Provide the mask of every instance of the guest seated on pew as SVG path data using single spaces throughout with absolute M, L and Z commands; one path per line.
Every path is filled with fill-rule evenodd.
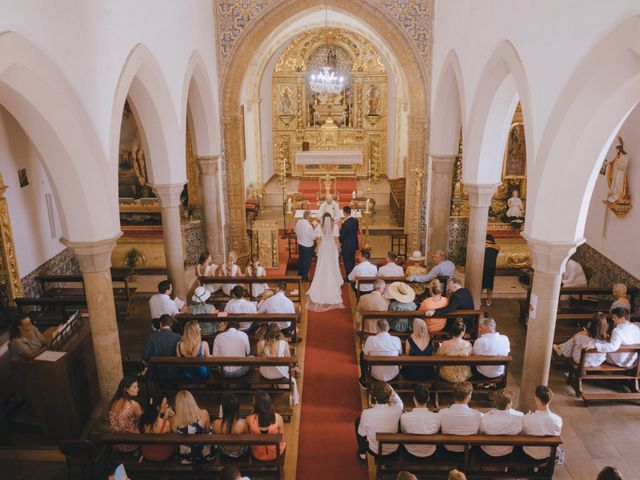
M 413 311 L 417 310 L 417 306 L 414 301 L 415 297 L 415 292 L 408 284 L 401 282 L 393 282 L 388 288 L 388 290 L 394 300 L 393 300 L 389 306 L 389 311 Z M 410 320 L 409 318 L 394 318 L 389 320 L 390 330 L 397 333 L 406 333 L 411 331 Z
M 386 263 L 382 266 L 378 268 L 377 277 L 404 277 L 404 268 L 396 263 L 397 259 L 397 255 L 393 252 L 389 251 L 386 257 Z M 386 299 L 393 299 L 388 291 L 384 295 Z
M 429 356 L 433 355 L 433 344 L 427 329 L 426 323 L 421 319 L 415 318 L 413 321 L 413 329 L 412 333 L 405 343 L 405 355 L 414 356 Z M 434 367 L 430 366 L 406 366 L 402 368 L 402 374 L 405 379 L 420 381 L 433 379 L 434 373 Z
M 215 277 L 219 269 L 218 265 L 214 264 L 211 255 L 206 251 L 200 255 L 198 262 L 196 266 L 196 276 L 199 277 L 203 276 L 208 277 Z M 220 289 L 220 285 L 216 285 L 209 283 L 201 284 L 205 289 L 211 293 L 216 293 L 214 292 Z
M 266 271 L 264 267 L 260 264 L 259 255 L 253 254 L 246 268 L 246 276 L 251 277 L 266 277 Z M 265 290 L 269 288 L 268 284 L 264 283 L 260 284 L 254 284 L 256 283 L 250 285 L 251 292 L 251 296 L 255 298 L 259 297 Z
M 482 416 L 480 427 L 480 433 L 488 435 L 518 435 L 522 432 L 523 424 L 523 413 L 516 410 L 512 409 L 513 393 L 510 389 L 504 388 L 493 393 L 492 398 L 495 408 Z M 513 451 L 513 447 L 509 446 L 481 446 L 482 450 L 489 455 L 493 457 L 508 455 Z
M 10 342 L 9 347 L 11 355 L 10 357 L 11 361 L 26 360 L 34 359 L 47 349 L 47 341 L 43 334 L 33 325 L 29 316 L 24 316 L 16 319 L 12 322 L 10 330 Z
M 389 323 L 386 319 L 381 319 L 376 322 L 378 334 L 374 336 L 370 336 L 366 341 L 361 353 L 360 362 L 361 376 L 359 380 L 360 386 L 366 389 L 367 387 L 366 379 L 367 365 L 364 359 L 364 355 L 377 356 L 398 356 L 402 354 L 402 346 L 400 338 L 393 336 L 389 334 Z M 391 380 L 399 375 L 399 366 L 371 366 L 371 376 L 376 380 L 383 382 Z
M 235 314 L 256 314 L 257 312 L 256 302 L 249 301 L 244 298 L 245 290 L 241 285 L 236 285 L 231 291 L 231 298 L 227 303 L 224 310 L 226 313 Z M 254 330 L 252 322 L 239 322 L 239 329 L 245 332 L 251 333 Z
M 480 336 L 474 343 L 472 350 L 472 355 L 489 356 L 507 356 L 510 352 L 510 343 L 507 336 L 500 334 L 496 331 L 496 323 L 494 319 L 489 317 L 485 317 L 480 320 L 479 329 Z M 476 373 L 485 378 L 489 379 L 493 379 L 504 375 L 505 367 L 501 365 L 494 366 L 488 365 L 475 366 Z
M 364 283 L 356 284 L 356 277 L 376 277 L 378 274 L 378 270 L 376 266 L 370 262 L 370 250 L 362 249 L 359 254 L 361 258 L 359 262 L 348 275 L 348 280 L 352 282 L 352 287 L 355 293 L 358 289 L 362 293 L 368 293 L 372 291 L 374 287 L 369 283 Z
M 583 269 L 581 265 L 571 258 L 567 262 L 562 277 L 562 287 L 587 287 L 587 279 Z
M 409 472 L 405 471 L 400 471 L 397 475 L 395 479 L 396 480 L 418 480 L 417 477 Z
M 109 418 L 110 428 L 112 432 L 125 433 L 139 433 L 138 422 L 142 414 L 142 409 L 139 403 L 136 399 L 139 391 L 139 386 L 137 380 L 132 377 L 126 377 L 120 383 L 117 391 L 109 406 Z M 115 448 L 122 452 L 133 452 L 138 450 L 139 445 L 116 445 Z
M 356 438 L 358 445 L 358 455 L 362 463 L 367 460 L 367 453 L 374 455 L 378 455 L 379 445 L 375 435 L 378 433 L 398 433 L 398 426 L 403 410 L 403 403 L 399 396 L 389 384 L 382 382 L 377 382 L 372 385 L 370 393 L 374 403 L 372 407 L 364 410 L 360 417 L 356 418 L 355 422 Z M 393 453 L 398 449 L 398 445 L 384 445 L 381 454 L 386 455 Z
M 267 392 L 261 391 L 257 391 L 254 395 L 253 413 L 248 416 L 246 420 L 251 434 L 257 435 L 262 434 L 284 434 L 284 423 L 280 414 L 274 412 L 273 404 L 271 398 Z M 272 461 L 277 459 L 277 451 L 275 445 L 256 445 L 251 447 L 251 452 L 254 459 L 262 461 Z M 286 444 L 283 440 L 280 444 L 280 455 L 284 454 Z
M 189 314 L 193 315 L 208 314 L 214 314 L 218 312 L 214 305 L 208 304 L 206 302 L 210 297 L 211 293 L 202 286 L 196 288 L 192 297 L 192 303 L 189 307 Z M 218 325 L 216 322 L 206 321 L 199 321 L 202 335 L 206 336 L 210 336 L 216 333 L 218 329 Z
M 242 476 L 238 468 L 232 465 L 226 465 L 222 471 L 221 480 L 250 480 L 249 477 Z
M 450 330 L 452 338 L 443 342 L 437 350 L 436 355 L 441 356 L 469 356 L 472 351 L 472 347 L 471 343 L 463 338 L 466 331 L 464 321 L 460 318 L 456 318 Z M 459 366 L 442 366 L 439 370 L 439 375 L 444 380 L 453 383 L 463 382 L 469 379 L 472 375 L 470 366 L 461 365 Z
M 229 393 L 223 393 L 221 400 L 222 417 L 217 419 L 213 423 L 212 428 L 213 434 L 223 434 L 232 435 L 245 434 L 249 433 L 249 428 L 245 419 L 240 417 L 240 403 L 236 395 Z M 236 445 L 234 446 L 229 445 L 220 447 L 221 454 L 226 457 L 234 459 L 239 458 L 246 454 L 248 450 L 247 445 Z
M 424 264 L 425 256 L 422 255 L 421 251 L 414 251 L 405 263 L 405 275 L 407 280 L 416 293 L 416 295 L 422 295 L 425 290 L 425 283 L 414 280 L 416 277 L 425 276 L 428 272 L 428 270 Z
M 239 267 L 236 262 L 238 257 L 236 251 L 229 251 L 227 262 L 221 266 L 221 272 L 222 276 L 231 277 L 241 277 L 242 273 Z M 237 284 L 222 284 L 222 289 L 225 295 L 229 296 L 231 291 Z
M 182 313 L 187 313 L 188 309 L 184 301 L 183 301 L 177 297 L 175 299 L 171 299 L 171 295 L 173 291 L 172 283 L 168 280 L 164 280 L 158 283 L 158 293 L 150 297 L 149 302 L 150 313 L 152 321 L 152 326 L 153 330 L 158 330 L 160 325 L 154 325 L 154 320 L 159 319 L 163 314 L 167 314 L 173 317 L 177 314 Z
M 620 307 L 615 309 L 611 313 L 613 322 L 615 326 L 611 334 L 611 338 L 609 342 L 601 342 L 597 343 L 593 341 L 589 344 L 583 345 L 583 348 L 595 347 L 598 352 L 608 353 L 606 362 L 622 367 L 630 367 L 636 360 L 637 354 L 631 352 L 627 353 L 610 353 L 616 351 L 622 346 L 640 344 L 640 327 L 635 323 L 629 322 L 629 310 Z
M 156 404 L 148 404 L 140 419 L 140 433 L 146 433 L 165 434 L 172 432 L 171 421 L 174 415 L 174 412 L 168 403 L 167 399 L 165 396 L 159 406 Z M 172 457 L 175 452 L 175 445 L 161 445 L 143 444 L 141 447 L 141 455 L 146 459 L 152 461 L 165 461 Z
M 429 284 L 427 288 L 430 296 L 423 300 L 418 309 L 418 310 L 422 312 L 434 311 L 438 309 L 448 306 L 449 300 L 446 296 L 442 296 L 443 291 L 442 284 L 438 279 L 434 279 Z M 445 329 L 447 322 L 446 318 L 441 318 L 427 317 L 426 320 L 429 333 L 436 333 Z
M 612 312 L 616 308 L 625 308 L 631 312 L 631 307 L 629 299 L 627 295 L 627 288 L 625 284 L 621 283 L 615 283 L 612 288 L 612 293 L 614 297 L 614 301 L 611 305 L 609 311 Z
M 426 435 L 437 434 L 440 429 L 440 418 L 438 413 L 432 412 L 427 407 L 430 395 L 428 388 L 423 385 L 417 385 L 413 393 L 414 409 L 409 412 L 403 413 L 400 420 L 401 432 L 409 434 L 415 434 Z M 404 445 L 404 447 L 411 455 L 422 458 L 432 455 L 436 449 L 436 445 Z
M 278 282 L 274 294 L 261 302 L 258 307 L 258 313 L 275 314 L 295 314 L 295 308 L 294 304 L 285 294 L 287 285 L 286 282 Z M 289 335 L 294 331 L 291 322 L 278 322 L 277 324 L 284 335 Z M 300 337 L 298 341 L 302 340 Z
M 444 434 L 461 435 L 473 435 L 478 433 L 481 423 L 482 413 L 468 406 L 472 396 L 473 386 L 468 382 L 464 381 L 453 386 L 453 398 L 455 403 L 449 407 L 440 410 L 439 413 L 441 425 L 441 432 Z M 445 445 L 446 449 L 453 452 L 464 452 L 464 445 Z
M 446 259 L 446 253 L 442 250 L 437 250 L 432 257 L 432 261 L 434 265 L 430 271 L 425 275 L 415 275 L 409 280 L 413 281 L 426 283 L 438 277 L 445 277 L 449 278 L 455 275 L 455 267 L 454 263 Z
M 467 480 L 467 479 L 466 475 L 462 472 L 456 469 L 449 471 L 448 478 L 448 480 Z
M 198 322 L 193 320 L 186 323 L 184 328 L 183 337 L 177 345 L 176 350 L 176 356 L 181 357 L 196 357 L 200 358 L 207 357 L 211 357 L 208 343 L 202 340 L 200 327 Z M 204 365 L 199 366 L 187 367 L 183 372 L 183 376 L 188 379 L 204 379 L 208 377 L 210 372 L 209 366 Z
M 624 480 L 617 468 L 611 466 L 607 466 L 602 469 L 598 474 L 595 480 Z
M 552 349 L 560 356 L 570 358 L 577 364 L 579 364 L 583 345 L 591 346 L 600 343 L 604 343 L 609 340 L 608 327 L 609 327 L 606 315 L 601 312 L 596 312 L 587 327 L 583 329 L 568 340 L 560 345 L 554 344 Z M 600 365 L 606 361 L 606 353 L 589 353 L 585 360 L 585 366 L 590 367 L 595 367 Z
M 535 390 L 534 400 L 536 405 L 536 412 L 530 412 L 523 417 L 523 434 L 537 436 L 559 436 L 561 433 L 563 422 L 559 416 L 551 412 L 549 405 L 553 397 L 553 392 L 548 386 L 538 385 Z M 551 453 L 550 447 L 542 447 L 524 446 L 523 450 L 526 454 L 535 459 L 544 459 L 549 457 Z
M 276 323 L 269 323 L 267 327 L 264 339 L 260 340 L 257 345 L 257 355 L 263 357 L 274 357 L 279 358 L 291 356 L 290 347 L 283 334 Z M 260 366 L 260 375 L 268 379 L 289 378 L 289 367 L 285 366 Z M 292 397 L 294 405 L 299 404 L 299 395 L 295 378 L 292 378 Z M 296 375 L 300 373 L 299 367 L 294 367 L 291 375 Z
M 238 321 L 229 322 L 225 331 L 217 335 L 214 341 L 212 356 L 217 357 L 241 357 L 250 355 L 250 344 L 248 336 L 245 332 L 238 330 Z M 230 378 L 235 378 L 245 376 L 249 371 L 251 366 L 246 365 L 242 366 L 223 366 L 223 376 Z
M 169 315 L 165 314 L 160 317 L 160 330 L 152 333 L 147 342 L 143 355 L 143 362 L 146 367 L 151 357 L 157 357 L 168 356 L 172 357 L 176 355 L 176 348 L 181 339 L 180 335 L 173 332 L 171 328 L 174 319 Z M 179 374 L 178 368 L 152 365 L 151 367 L 151 374 L 152 378 L 168 379 L 177 378 Z
M 372 292 L 361 296 L 356 307 L 356 324 L 360 325 L 363 320 L 362 317 L 362 312 L 371 311 L 388 311 L 389 302 L 385 297 L 386 284 L 384 280 L 378 279 L 373 284 L 374 288 Z M 364 331 L 368 333 L 376 333 L 375 320 L 367 320 L 367 323 L 364 327 Z
M 210 433 L 210 416 L 208 411 L 199 407 L 190 391 L 182 390 L 176 394 L 175 403 L 175 414 L 172 419 L 172 428 L 175 433 L 187 435 L 190 434 L 206 434 Z M 179 445 L 177 456 L 178 463 L 183 464 L 201 463 L 214 460 L 217 454 L 217 447 L 213 445 Z
M 447 287 L 448 291 L 451 293 L 448 304 L 444 307 L 439 308 L 425 312 L 426 317 L 436 316 L 453 312 L 460 310 L 474 310 L 475 308 L 472 296 L 469 290 L 461 286 L 461 282 L 458 278 L 453 277 L 448 280 Z M 466 321 L 468 330 L 470 327 L 469 323 Z M 453 322 L 449 322 L 450 325 Z

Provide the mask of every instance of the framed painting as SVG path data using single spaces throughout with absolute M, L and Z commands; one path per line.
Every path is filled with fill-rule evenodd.
M 524 123 L 519 122 L 511 125 L 508 136 L 507 144 L 505 150 L 503 165 L 503 173 L 502 177 L 505 179 L 512 178 L 524 178 L 526 175 L 526 149 Z

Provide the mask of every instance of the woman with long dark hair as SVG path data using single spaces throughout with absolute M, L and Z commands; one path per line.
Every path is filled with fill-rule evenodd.
M 142 409 L 137 399 L 139 388 L 136 378 L 132 377 L 125 377 L 120 383 L 117 392 L 109 406 L 109 421 L 111 431 L 123 433 L 139 433 L 138 421 L 142 414 Z M 116 445 L 115 448 L 123 452 L 135 452 L 140 446 L 137 445 Z
M 253 413 L 247 419 L 247 423 L 251 434 L 284 434 L 284 423 L 282 418 L 279 414 L 274 412 L 272 401 L 268 393 L 264 391 L 257 391 L 254 396 Z M 276 447 L 272 445 L 257 445 L 251 447 L 252 456 L 256 459 L 262 461 L 274 461 L 277 457 Z M 286 443 L 284 441 L 280 443 L 280 454 L 282 455 L 286 447 Z
M 240 417 L 240 404 L 237 396 L 230 393 L 224 393 L 221 400 L 222 414 L 222 418 L 216 419 L 213 424 L 212 429 L 214 434 L 227 434 L 232 435 L 249 433 L 249 429 L 246 421 Z M 220 447 L 221 453 L 230 458 L 238 458 L 244 455 L 248 449 L 246 445 L 242 446 L 238 445 L 226 445 Z

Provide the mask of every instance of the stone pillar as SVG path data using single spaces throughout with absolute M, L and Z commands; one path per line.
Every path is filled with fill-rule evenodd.
M 213 256 L 223 256 L 224 252 L 223 243 L 223 234 L 220 219 L 220 214 L 219 195 L 217 179 L 218 173 L 218 155 L 212 156 L 201 156 L 197 157 L 197 161 L 200 177 L 202 192 L 206 243 L 209 253 Z
M 576 244 L 572 242 L 550 242 L 527 238 L 529 246 L 533 254 L 533 263 L 534 273 L 525 348 L 522 379 L 520 385 L 520 398 L 519 407 L 521 411 L 535 410 L 533 395 L 536 386 L 542 384 L 547 385 L 548 381 L 556 319 L 562 276 L 565 267 L 566 261 L 576 250 Z
M 431 204 L 431 220 L 429 247 L 431 251 L 442 250 L 446 252 L 448 244 L 448 236 L 450 212 L 454 162 L 457 155 L 438 155 L 432 154 L 432 170 L 431 193 L 432 197 Z
M 497 184 L 464 184 L 469 196 L 469 219 L 466 264 L 465 287 L 469 289 L 473 297 L 476 309 L 480 307 L 481 302 L 483 265 L 488 218 L 488 212 L 491 200 L 497 188 Z
M 186 182 L 162 185 L 153 185 L 152 187 L 155 193 L 160 200 L 165 254 L 168 276 L 173 285 L 173 291 L 175 295 L 185 301 L 187 292 L 185 282 L 181 221 L 179 208 L 180 202 L 180 195 Z
M 119 236 L 98 242 L 73 242 L 61 239 L 62 243 L 69 247 L 78 260 L 83 277 L 90 321 L 91 331 L 101 397 L 101 405 L 105 414 L 108 404 L 116 391 L 123 376 L 122 361 L 112 283 L 110 270 L 111 264 L 111 254 Z

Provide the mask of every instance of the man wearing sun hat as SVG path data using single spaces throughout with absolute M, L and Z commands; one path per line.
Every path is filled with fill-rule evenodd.
M 212 293 L 205 288 L 206 287 L 200 286 L 195 289 L 194 294 L 191 299 L 192 303 L 189 307 L 189 314 L 193 315 L 210 314 L 217 313 L 217 311 L 213 305 L 206 303 Z M 207 336 L 212 335 L 218 330 L 218 325 L 216 322 L 204 321 L 199 322 L 202 336 Z
M 417 306 L 414 301 L 416 294 L 414 290 L 407 284 L 403 282 L 394 282 L 388 287 L 388 291 L 394 300 L 392 302 L 389 307 L 389 311 L 413 311 L 417 310 Z M 411 319 L 407 318 L 394 318 L 389 321 L 391 332 L 406 333 L 411 331 Z

